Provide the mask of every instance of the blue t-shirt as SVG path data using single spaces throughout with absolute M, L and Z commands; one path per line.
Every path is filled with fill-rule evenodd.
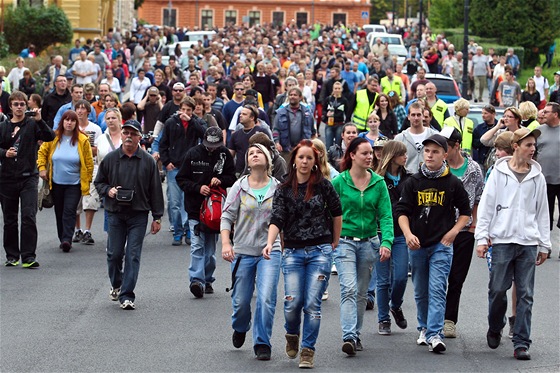
M 53 182 L 57 184 L 66 185 L 76 185 L 80 183 L 80 160 L 77 145 L 72 145 L 70 136 L 62 136 L 62 138 L 57 145 L 52 157 L 53 171 Z

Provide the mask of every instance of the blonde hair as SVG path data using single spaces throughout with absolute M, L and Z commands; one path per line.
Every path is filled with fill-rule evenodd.
M 461 98 L 454 102 L 454 108 L 455 112 L 462 109 L 469 109 L 470 107 L 469 101 L 463 98 Z
M 379 176 L 384 176 L 389 168 L 394 158 L 403 155 L 407 153 L 407 149 L 405 144 L 399 141 L 390 140 L 383 146 L 382 155 L 377 168 L 375 171 Z
M 524 101 L 526 102 L 522 102 L 519 106 L 519 112 L 523 120 L 532 119 L 536 119 L 538 115 L 538 110 L 534 103 L 530 101 Z
M 330 168 L 327 159 L 327 153 L 326 148 L 324 144 L 320 139 L 316 138 L 311 140 L 313 144 L 319 153 L 319 166 L 324 178 L 325 178 L 330 181 Z
M 373 112 L 368 116 L 367 121 L 368 121 L 373 118 L 373 119 L 377 119 L 377 121 L 380 121 L 380 119 L 378 115 L 377 115 L 375 111 L 371 111 Z

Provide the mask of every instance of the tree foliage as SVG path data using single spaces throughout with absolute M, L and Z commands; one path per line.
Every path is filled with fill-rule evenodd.
M 463 24 L 464 14 L 464 0 L 432 0 L 429 12 L 430 27 L 435 28 L 456 28 Z
M 30 7 L 23 2 L 19 7 L 8 7 L 5 16 L 5 37 L 12 53 L 18 53 L 25 48 L 31 43 L 35 44 L 36 52 L 39 53 L 51 45 L 57 43 L 69 43 L 72 41 L 73 31 L 69 20 L 63 10 L 54 5 L 46 7 Z
M 141 7 L 144 2 L 144 0 L 134 0 L 134 9 L 137 9 Z

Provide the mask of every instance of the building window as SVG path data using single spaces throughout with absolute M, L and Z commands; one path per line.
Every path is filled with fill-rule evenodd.
M 31 7 L 41 7 L 49 4 L 45 4 L 44 0 L 17 0 L 17 3 L 15 3 L 19 6 L 27 5 Z
M 296 19 L 297 27 L 300 28 L 305 24 L 308 24 L 308 13 L 306 12 L 297 12 L 296 15 Z
M 249 11 L 248 15 L 249 19 L 249 26 L 253 26 L 261 23 L 261 12 L 259 11 Z
M 201 23 L 202 29 L 211 28 L 213 27 L 213 10 L 202 10 L 201 13 Z
M 227 25 L 231 24 L 233 25 L 237 24 L 237 11 L 235 10 L 226 10 L 225 13 L 225 24 Z
M 342 22 L 342 24 L 346 25 L 346 17 L 347 17 L 346 13 L 334 13 L 333 16 L 333 25 L 336 25 L 340 23 L 338 22 Z
M 166 26 L 176 27 L 176 23 L 177 9 L 172 8 L 172 9 L 167 8 L 163 8 L 163 25 Z
M 273 26 L 280 26 L 284 23 L 284 19 L 285 13 L 280 11 L 276 11 L 272 13 L 272 22 Z

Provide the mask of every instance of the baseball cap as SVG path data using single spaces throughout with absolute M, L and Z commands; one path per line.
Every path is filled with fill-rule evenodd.
M 560 75 L 560 69 L 559 71 L 557 71 L 553 74 L 556 75 Z
M 132 128 L 141 133 L 142 132 L 142 128 L 140 123 L 137 121 L 133 119 L 129 119 L 131 120 L 127 120 L 122 126 L 122 128 L 128 127 Z
M 373 148 L 382 148 L 388 143 L 389 139 L 385 137 L 380 137 L 374 141 Z
M 178 82 L 173 85 L 173 89 L 184 89 L 185 87 L 183 83 L 179 82 Z
M 204 135 L 203 141 L 203 145 L 209 148 L 217 148 L 223 145 L 223 137 L 222 130 L 218 127 L 212 126 L 214 127 L 209 127 L 206 131 Z
M 523 139 L 529 136 L 534 136 L 536 140 L 541 134 L 541 131 L 537 129 L 530 130 L 530 129 L 524 127 L 517 130 L 513 133 L 513 137 L 512 138 L 511 143 L 518 143 Z
M 246 97 L 248 96 L 252 97 L 257 100 L 258 100 L 258 92 L 256 90 L 252 89 L 249 89 L 245 91 L 245 95 Z
M 440 135 L 441 135 L 447 139 L 448 141 L 456 143 L 462 141 L 462 136 L 460 132 L 455 127 L 451 126 L 446 126 L 441 130 Z
M 446 153 L 448 150 L 448 146 L 446 138 L 439 134 L 434 134 L 423 141 L 422 144 L 425 145 L 429 143 L 433 143 L 443 148 Z
M 158 88 L 156 87 L 150 87 L 148 91 L 148 94 L 158 94 L 159 92 Z

